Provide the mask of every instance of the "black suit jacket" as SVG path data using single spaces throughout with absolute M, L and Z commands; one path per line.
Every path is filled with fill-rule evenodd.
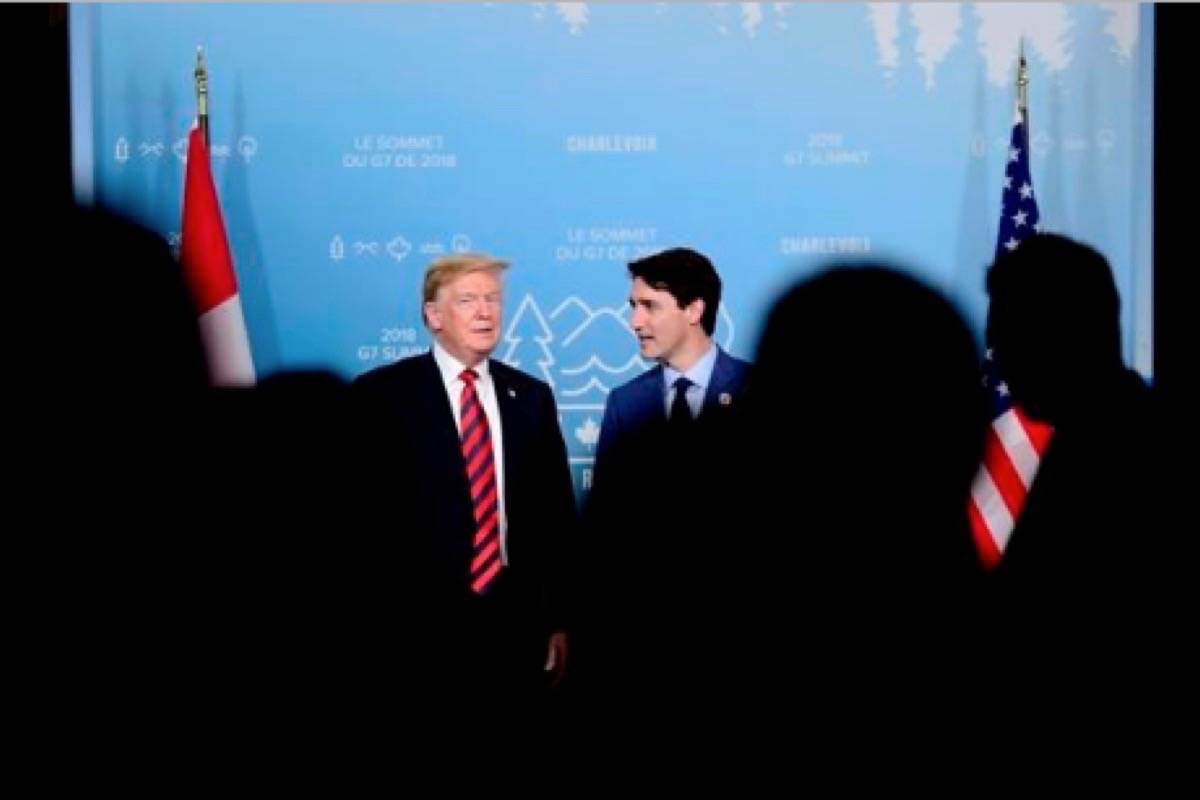
M 371 370 L 353 383 L 363 422 L 370 425 L 377 446 L 367 464 L 378 476 L 371 484 L 381 488 L 377 503 L 384 525 L 394 524 L 399 542 L 397 561 L 402 588 L 420 604 L 415 613 L 425 615 L 470 614 L 480 601 L 469 590 L 468 577 L 475 523 L 453 410 L 432 352 Z M 551 390 L 546 384 L 493 359 L 488 366 L 494 384 L 502 429 L 508 564 L 497 582 L 510 617 L 545 642 L 543 635 L 564 625 L 563 576 L 565 552 L 576 529 L 576 508 L 565 447 Z

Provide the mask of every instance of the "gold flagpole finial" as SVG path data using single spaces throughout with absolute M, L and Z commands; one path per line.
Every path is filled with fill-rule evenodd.
M 207 148 L 209 144 L 208 84 L 208 77 L 204 59 L 203 48 L 198 46 L 194 73 L 195 89 L 197 97 L 197 118 Z

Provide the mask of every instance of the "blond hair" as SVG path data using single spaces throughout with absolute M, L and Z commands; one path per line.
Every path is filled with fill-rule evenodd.
M 439 258 L 430 263 L 426 270 L 423 283 L 421 314 L 422 321 L 428 328 L 428 321 L 424 312 L 425 304 L 436 301 L 437 294 L 441 287 L 466 274 L 483 271 L 497 275 L 509 266 L 509 262 L 481 253 L 458 253 Z

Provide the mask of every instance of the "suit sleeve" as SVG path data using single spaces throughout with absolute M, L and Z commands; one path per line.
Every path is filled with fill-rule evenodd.
M 623 426 L 617 396 L 610 394 L 607 401 L 594 462 L 591 484 L 584 499 L 580 547 L 590 549 L 587 553 L 581 553 L 577 559 L 579 578 L 576 585 L 587 588 L 586 593 L 595 594 L 602 590 L 604 569 L 601 562 L 609 548 L 620 510 L 619 503 L 624 493 L 621 488 L 620 444 L 623 436 Z
M 538 423 L 538 462 L 541 466 L 542 478 L 540 484 L 544 493 L 543 505 L 545 516 L 542 527 L 545 565 L 545 585 L 549 626 L 553 630 L 565 630 L 573 602 L 569 592 L 579 533 L 579 521 L 565 442 L 559 424 L 556 405 L 549 388 L 545 387 L 541 393 L 542 399 Z
M 602 463 L 611 452 L 612 445 L 619 437 L 619 430 L 621 426 L 619 412 L 613 395 L 610 395 L 606 402 L 596 454 L 595 471 L 598 472 Z
M 609 473 L 612 468 L 611 463 L 614 458 L 614 445 L 621 439 L 621 429 L 622 425 L 618 405 L 614 396 L 610 395 L 606 402 L 593 469 L 591 489 L 593 496 L 598 482 L 602 483 L 610 479 Z

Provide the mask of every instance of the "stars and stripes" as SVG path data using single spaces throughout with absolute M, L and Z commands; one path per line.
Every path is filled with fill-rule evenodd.
M 968 510 L 973 535 L 982 560 L 989 568 L 998 563 L 1010 537 L 1051 436 L 1051 427 L 1028 418 L 1013 402 L 989 349 L 986 356 L 984 381 L 993 402 L 992 422 L 985 441 L 983 461 L 974 481 Z M 997 257 L 1015 249 L 1027 238 L 1040 230 L 1040 216 L 1031 178 L 1027 128 L 1023 114 L 1018 110 L 1014 121 L 1006 168 L 996 252 Z

